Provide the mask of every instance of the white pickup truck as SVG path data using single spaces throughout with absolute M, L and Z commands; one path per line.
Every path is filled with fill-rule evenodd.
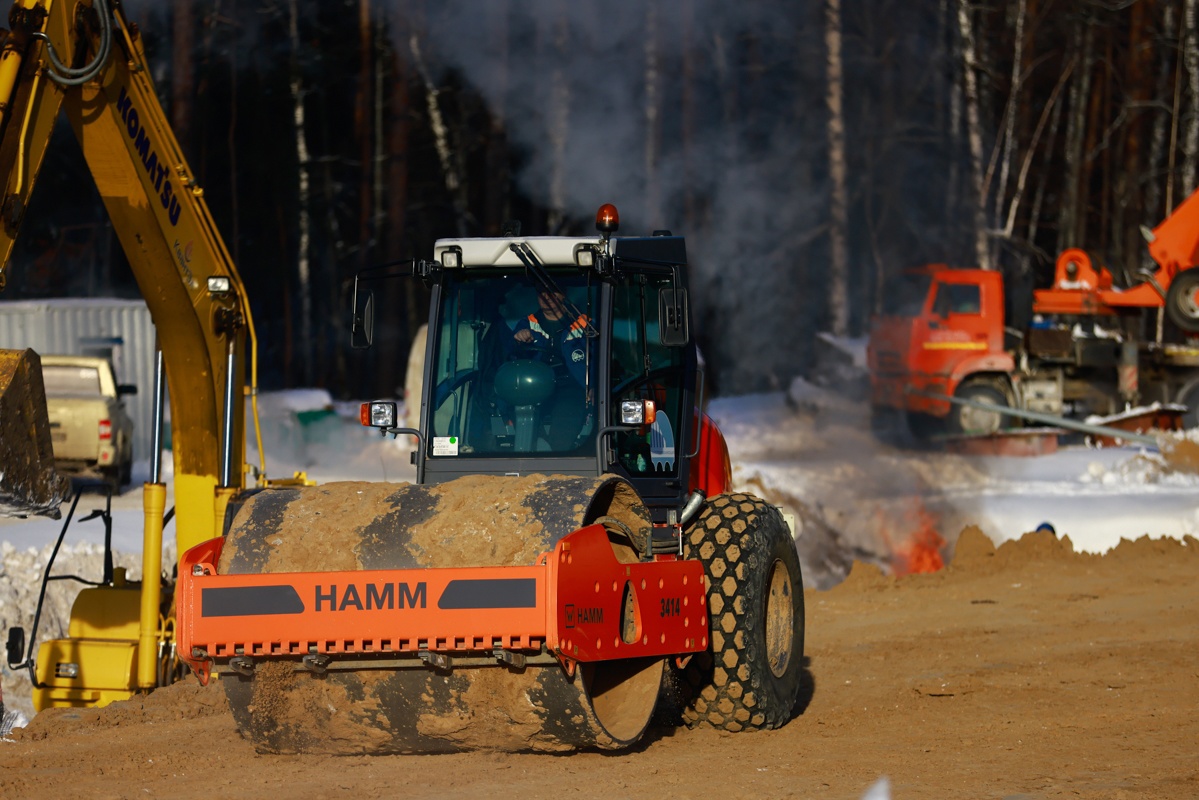
M 131 481 L 133 424 L 125 409 L 123 396 L 137 392 L 135 386 L 116 383 L 111 363 L 105 358 L 83 356 L 43 355 L 41 361 L 56 469 L 63 474 L 104 478 L 116 491 Z

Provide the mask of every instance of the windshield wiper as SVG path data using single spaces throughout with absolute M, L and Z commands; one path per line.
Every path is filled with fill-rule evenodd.
M 531 274 L 542 290 L 561 296 L 563 304 L 574 319 L 586 319 L 584 335 L 592 339 L 599 335 L 598 331 L 592 324 L 589 316 L 585 315 L 569 298 L 566 293 L 546 270 L 544 264 L 526 242 L 513 242 L 509 246 L 526 267 L 527 272 Z

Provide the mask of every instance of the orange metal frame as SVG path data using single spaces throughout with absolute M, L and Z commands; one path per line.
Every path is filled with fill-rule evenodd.
M 532 566 L 219 575 L 216 570 L 224 540 L 218 537 L 188 550 L 182 558 L 176 597 L 180 656 L 206 684 L 214 662 L 238 656 L 268 659 L 317 654 L 357 658 L 415 656 L 423 651 L 451 655 L 491 654 L 497 649 L 538 652 L 543 645 L 570 670 L 574 663 L 651 656 L 684 656 L 708 648 L 706 597 L 702 564 L 695 561 L 666 560 L 626 564 L 616 560 L 604 527 L 592 524 L 567 536 Z M 632 625 L 627 625 L 626 596 L 631 592 Z

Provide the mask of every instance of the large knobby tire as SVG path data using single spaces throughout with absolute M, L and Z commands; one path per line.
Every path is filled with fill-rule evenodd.
M 789 721 L 795 708 L 803 677 L 804 611 L 801 569 L 794 541 L 778 510 L 750 494 L 720 495 L 708 501 L 687 537 L 687 555 L 704 563 L 708 588 L 710 649 L 693 657 L 682 671 L 683 719 L 692 727 L 704 725 L 731 731 L 777 728 Z
M 1009 424 L 1007 416 L 999 412 L 955 404 L 950 416 L 952 433 L 967 435 L 989 435 L 997 432 Z M 956 396 L 961 399 L 981 401 L 1004 408 L 1009 407 L 1007 399 L 1001 390 L 989 384 L 976 383 L 963 386 L 956 392 Z
M 1178 328 L 1189 333 L 1199 332 L 1199 269 L 1192 268 L 1179 272 L 1172 281 L 1167 292 L 1166 309 L 1168 317 Z

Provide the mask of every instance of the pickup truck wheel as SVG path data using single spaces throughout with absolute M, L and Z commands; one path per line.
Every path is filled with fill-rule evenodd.
M 1168 317 L 1181 330 L 1191 333 L 1199 332 L 1199 269 L 1192 268 L 1179 272 L 1172 281 L 1167 292 L 1166 309 Z
M 986 435 L 995 433 L 1007 424 L 1008 418 L 1000 412 L 955 404 L 951 414 L 951 426 L 954 433 L 969 435 Z M 987 402 L 1007 409 L 1008 405 L 1005 395 L 997 388 L 984 384 L 970 384 L 960 388 L 955 394 L 959 399 Z
M 777 509 L 749 494 L 726 494 L 709 499 L 686 540 L 688 556 L 704 563 L 707 584 L 710 645 L 708 651 L 693 655 L 677 681 L 683 694 L 682 718 L 691 726 L 709 726 L 730 731 L 777 728 L 791 719 L 804 677 L 804 604 L 802 578 L 795 542 Z
M 122 478 L 121 469 L 118 465 L 104 469 L 102 473 L 104 482 L 111 488 L 113 495 L 119 495 L 122 485 Z

